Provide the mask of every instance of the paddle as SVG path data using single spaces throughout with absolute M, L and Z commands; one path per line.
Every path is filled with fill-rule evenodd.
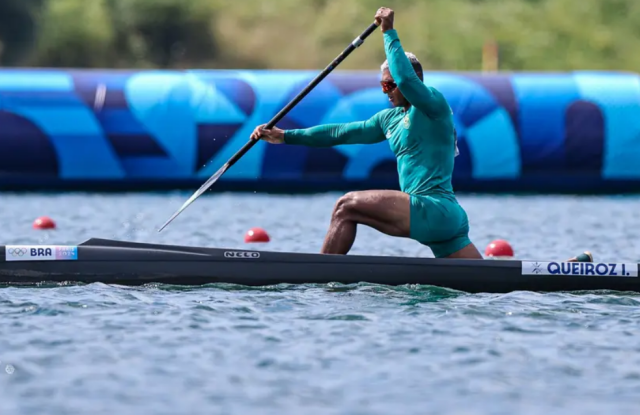
M 363 44 L 364 40 L 379 26 L 374 22 L 364 31 L 314 79 L 267 124 L 265 129 L 270 129 L 278 122 L 310 92 L 350 54 L 354 50 L 358 47 Z M 182 207 L 157 231 L 160 232 L 180 214 L 185 209 L 208 189 L 232 166 L 250 149 L 260 140 L 254 140 L 252 139 L 237 152 L 215 173 L 182 205 Z

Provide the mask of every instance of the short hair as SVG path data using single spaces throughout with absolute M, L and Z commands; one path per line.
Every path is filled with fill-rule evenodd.
M 422 66 L 420 62 L 414 54 L 410 52 L 405 52 L 406 57 L 408 58 L 412 66 L 418 77 L 422 80 L 423 80 L 423 70 Z M 381 71 L 385 71 L 384 70 L 389 68 L 388 60 L 385 60 L 381 66 Z

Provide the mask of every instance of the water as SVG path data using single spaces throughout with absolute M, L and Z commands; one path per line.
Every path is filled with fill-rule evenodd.
M 522 292 L 500 295 L 460 293 L 434 287 L 334 286 L 330 285 L 247 288 L 223 285 L 193 288 L 158 286 L 132 288 L 95 285 L 51 288 L 0 288 L 0 412 L 4 414 L 267 414 L 602 414 L 636 410 L 640 388 L 640 345 L 638 335 L 640 295 L 618 293 L 544 294 Z M 3 243 L 76 243 L 91 237 L 243 248 L 242 234 L 251 226 L 264 226 L 272 236 L 269 250 L 318 252 L 337 194 L 298 197 L 225 194 L 200 198 L 160 234 L 156 230 L 190 195 L 184 194 L 146 194 L 2 195 Z M 490 240 L 501 237 L 511 241 L 519 258 L 560 259 L 591 249 L 599 261 L 640 261 L 638 198 L 476 196 L 467 195 L 459 197 L 471 217 L 472 238 L 482 250 Z M 412 241 L 389 238 L 362 227 L 353 253 L 430 256 L 430 252 Z M 59 225 L 56 231 L 34 231 L 30 226 L 35 216 L 51 215 Z

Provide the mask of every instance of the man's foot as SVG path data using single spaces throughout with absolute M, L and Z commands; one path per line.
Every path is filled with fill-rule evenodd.
M 593 257 L 591 253 L 592 252 L 586 251 L 581 254 L 575 257 L 568 260 L 567 262 L 593 262 Z

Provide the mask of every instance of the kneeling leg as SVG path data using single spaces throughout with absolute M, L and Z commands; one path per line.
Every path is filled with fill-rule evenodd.
M 325 238 L 321 253 L 326 254 L 347 254 L 355 241 L 357 225 L 361 224 L 369 226 L 387 235 L 399 237 L 410 237 L 410 202 L 409 195 L 400 191 L 388 190 L 372 190 L 349 193 L 339 199 L 334 208 L 328 233 Z

